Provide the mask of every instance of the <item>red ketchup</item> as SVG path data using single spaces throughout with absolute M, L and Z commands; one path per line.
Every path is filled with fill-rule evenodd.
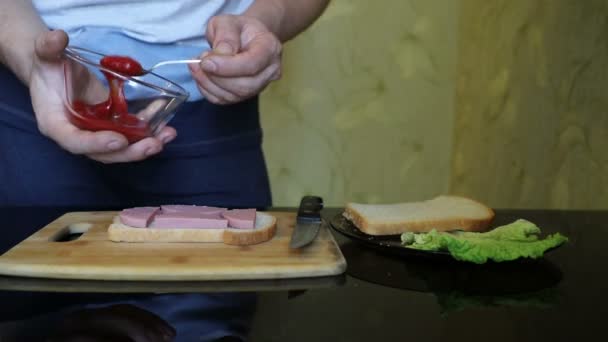
M 118 132 L 126 136 L 126 137 L 131 144 L 148 136 L 150 132 L 147 123 L 128 113 L 128 106 L 124 95 L 123 80 L 107 72 L 103 72 L 108 82 L 110 89 L 109 98 L 103 102 L 96 104 L 87 104 L 79 100 L 73 100 L 72 107 L 80 116 L 72 115 L 70 117 L 72 123 L 81 128 L 93 131 L 110 130 Z M 104 56 L 100 62 L 101 66 L 120 74 L 127 76 L 135 76 L 142 75 L 144 71 L 141 65 L 135 60 L 129 57 L 123 56 Z

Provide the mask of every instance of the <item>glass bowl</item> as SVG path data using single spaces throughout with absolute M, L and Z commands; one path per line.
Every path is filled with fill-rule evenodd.
M 179 85 L 152 72 L 139 76 L 129 76 L 115 72 L 100 65 L 100 61 L 106 55 L 90 50 L 73 46 L 69 46 L 64 53 L 66 57 L 64 65 L 65 105 L 68 110 L 68 117 L 71 123 L 82 129 L 91 131 L 110 130 L 123 134 L 131 143 L 156 134 L 171 120 L 179 108 L 189 98 L 189 93 Z

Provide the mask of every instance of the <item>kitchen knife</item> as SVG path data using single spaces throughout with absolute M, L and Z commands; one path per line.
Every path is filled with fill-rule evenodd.
M 323 207 L 323 199 L 317 196 L 304 196 L 301 200 L 297 215 L 295 228 L 291 238 L 290 245 L 291 248 L 299 248 L 304 246 L 313 241 L 319 232 L 322 221 L 321 215 L 320 213 Z

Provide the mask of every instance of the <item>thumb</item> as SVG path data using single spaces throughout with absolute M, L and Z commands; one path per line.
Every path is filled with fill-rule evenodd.
M 47 31 L 39 35 L 36 40 L 35 45 L 35 53 L 41 60 L 50 61 L 58 60 L 65 49 L 68 45 L 69 39 L 65 31 L 61 30 L 54 31 Z
M 233 55 L 239 52 L 241 46 L 240 40 L 242 25 L 236 16 L 223 15 L 225 16 L 216 16 L 210 21 L 207 30 L 207 36 L 214 53 L 225 55 Z

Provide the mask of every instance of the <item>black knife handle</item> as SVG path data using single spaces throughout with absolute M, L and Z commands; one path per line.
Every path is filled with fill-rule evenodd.
M 323 201 L 321 197 L 315 196 L 304 196 L 301 200 L 300 205 L 298 211 L 298 217 L 303 218 L 320 219 L 321 216 L 320 213 L 323 208 Z

